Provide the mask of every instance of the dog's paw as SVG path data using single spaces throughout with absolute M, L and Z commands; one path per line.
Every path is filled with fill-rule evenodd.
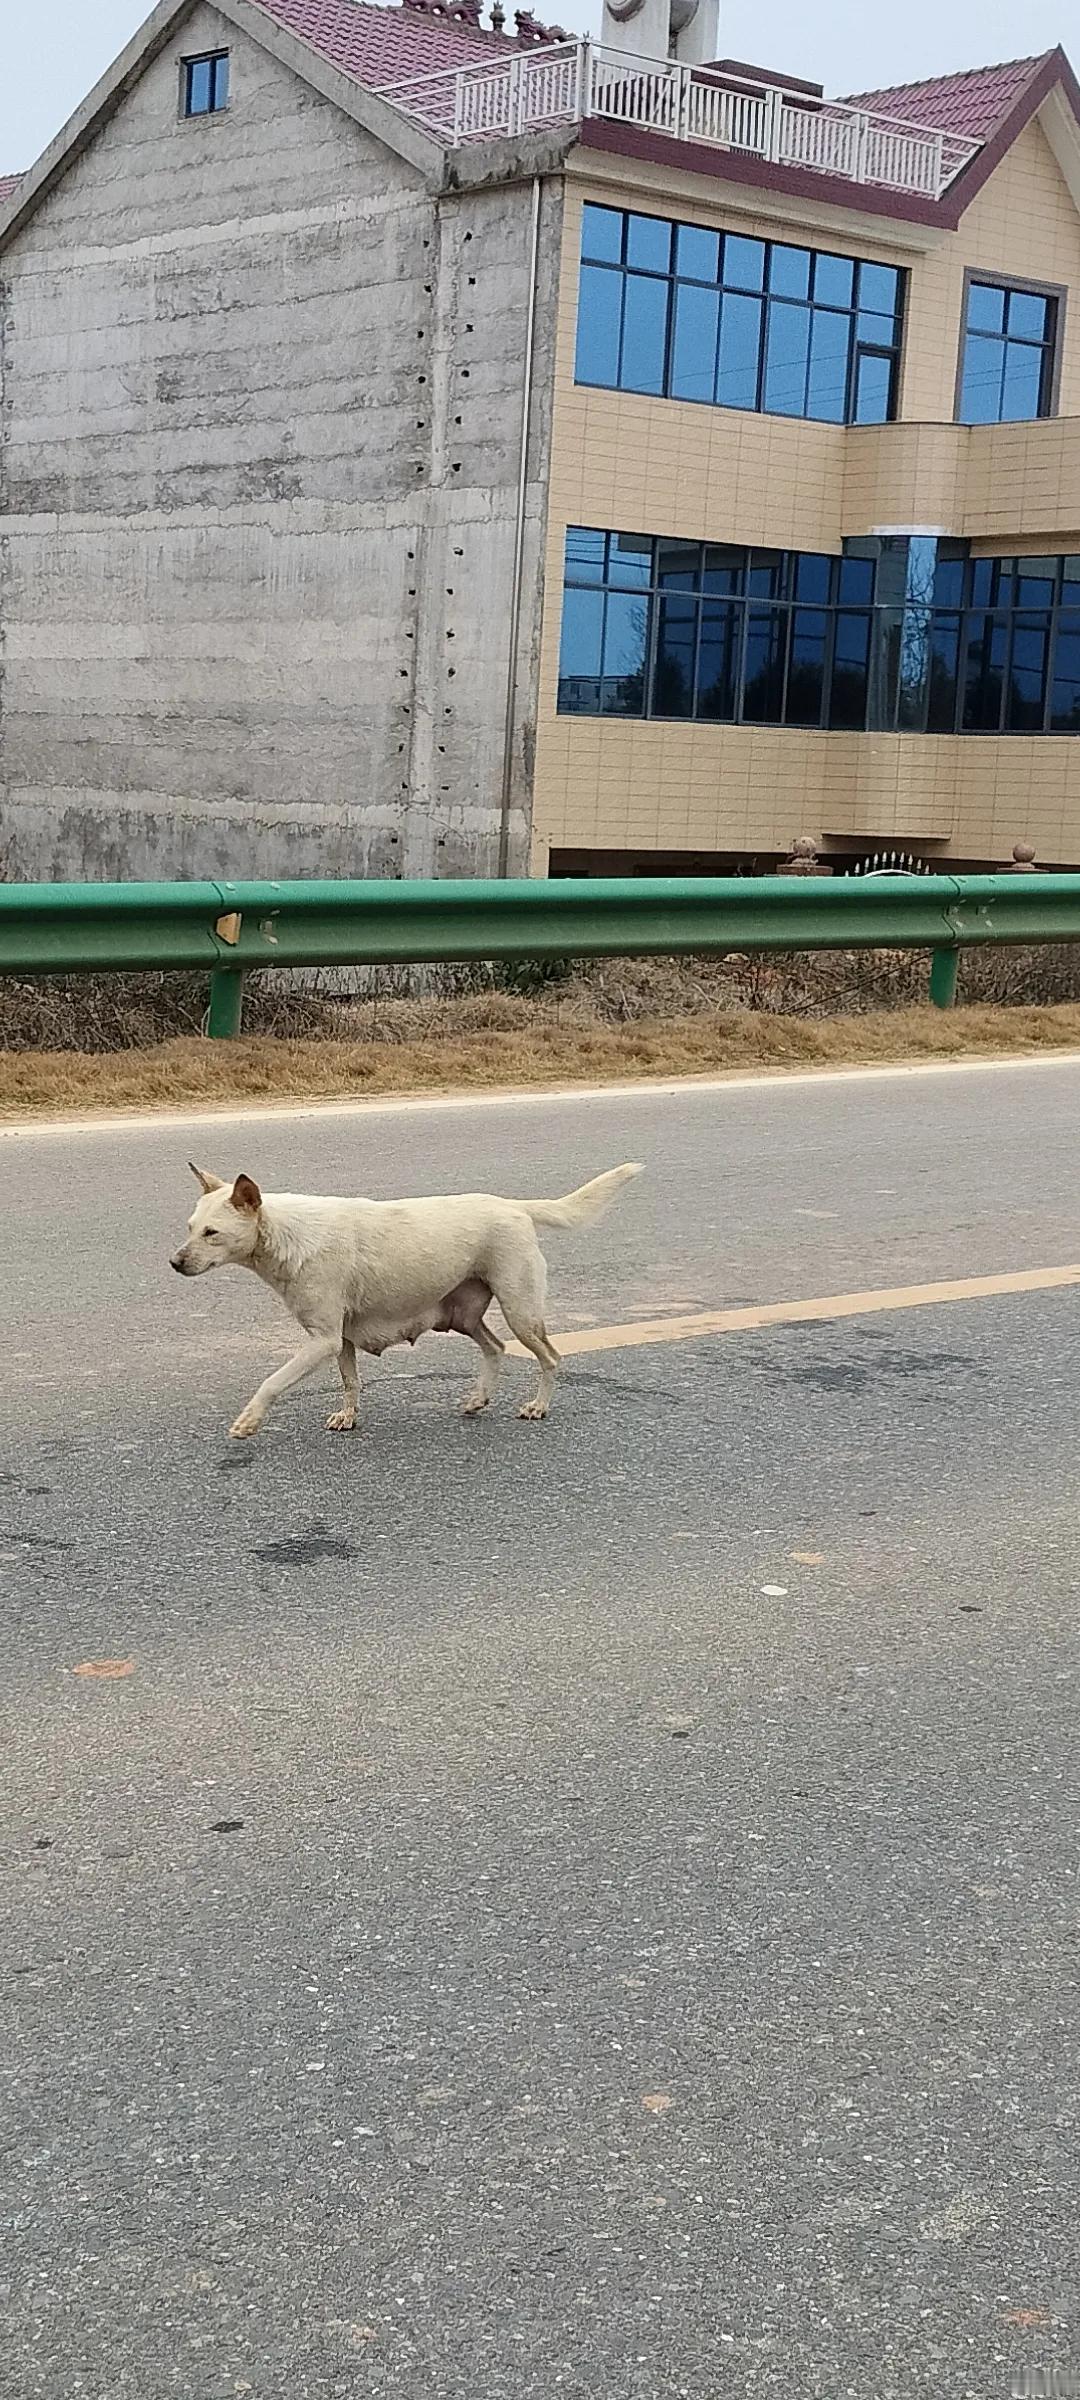
M 490 1406 L 491 1396 L 482 1389 L 477 1389 L 468 1393 L 461 1405 L 461 1414 L 466 1417 L 475 1415 L 483 1412 Z
M 246 1408 L 235 1421 L 229 1430 L 230 1438 L 237 1440 L 250 1438 L 258 1432 L 263 1421 L 262 1415 L 250 1408 Z
M 538 1421 L 545 1419 L 548 1413 L 548 1402 L 539 1398 L 535 1398 L 521 1405 L 518 1411 L 519 1420 Z
M 351 1431 L 355 1429 L 356 1419 L 356 1412 L 354 1407 L 344 1407 L 339 1411 L 332 1414 L 326 1420 L 326 1430 L 335 1431 Z

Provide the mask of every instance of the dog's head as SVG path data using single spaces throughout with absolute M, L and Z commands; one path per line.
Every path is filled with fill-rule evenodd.
M 169 1261 L 175 1272 L 191 1277 L 223 1264 L 248 1264 L 257 1245 L 262 1197 L 258 1187 L 247 1175 L 238 1176 L 231 1188 L 220 1178 L 193 1165 L 192 1170 L 203 1194 L 189 1221 L 187 1239 Z

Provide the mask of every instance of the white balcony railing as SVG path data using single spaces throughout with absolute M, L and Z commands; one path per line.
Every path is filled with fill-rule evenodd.
M 708 69 L 638 57 L 587 42 L 569 41 L 498 53 L 470 65 L 383 87 L 380 96 L 453 146 L 572 125 L 587 117 L 603 118 L 686 141 L 936 200 L 981 146 L 976 142 L 835 101 L 821 101 Z

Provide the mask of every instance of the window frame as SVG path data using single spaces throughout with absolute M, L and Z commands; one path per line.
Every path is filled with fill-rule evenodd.
M 183 55 L 179 62 L 178 116 L 182 123 L 201 123 L 229 112 L 232 98 L 231 52 L 227 46 L 210 52 Z M 209 66 L 213 71 L 210 78 L 211 104 L 207 109 L 193 110 L 190 105 L 192 71 L 201 66 Z M 219 104 L 216 99 L 219 67 L 225 66 L 225 97 Z
M 740 413 L 785 417 L 794 422 L 831 424 L 844 428 L 898 420 L 909 309 L 909 269 L 903 264 L 808 242 L 793 244 L 768 235 L 747 237 L 729 226 L 702 226 L 691 220 L 600 200 L 583 200 L 578 235 L 578 285 L 573 378 L 577 387 L 674 400 L 693 406 L 736 409 Z M 789 307 L 807 318 L 803 378 L 804 403 L 812 393 L 814 328 L 817 318 L 842 317 L 847 332 L 843 403 L 839 415 L 810 414 L 809 408 L 779 409 L 766 406 L 773 316 Z M 717 295 L 717 329 L 712 392 L 706 396 L 672 390 L 678 340 L 678 296 L 682 288 Z M 585 272 L 619 277 L 617 355 L 612 380 L 578 379 L 582 291 Z M 664 332 L 657 359 L 658 384 L 630 383 L 624 378 L 628 286 L 632 276 L 665 288 Z M 752 301 L 758 312 L 753 402 L 733 402 L 717 397 L 723 362 L 725 302 Z M 896 278 L 891 344 L 860 332 L 860 320 L 880 314 L 883 325 L 890 321 L 885 312 L 866 308 L 861 301 L 863 269 L 882 270 Z M 861 419 L 855 412 L 863 358 L 880 360 L 889 368 L 886 415 Z M 680 233 L 702 233 L 718 243 L 717 280 L 679 266 Z M 762 252 L 760 283 L 753 287 L 727 275 L 727 244 L 752 241 Z M 666 264 L 631 256 L 631 226 L 642 218 L 668 233 Z M 851 268 L 851 299 L 843 304 L 817 294 L 818 261 L 840 259 Z M 619 222 L 618 255 L 606 256 L 586 252 L 587 211 L 604 213 Z M 773 254 L 795 251 L 807 258 L 806 296 L 789 293 L 773 281 Z
M 967 266 L 964 275 L 954 390 L 953 422 L 972 430 L 988 425 L 1042 423 L 1057 417 L 1059 409 L 1068 287 L 1030 277 L 1005 274 L 989 268 L 975 268 Z M 985 286 L 1011 294 L 1032 295 L 1055 303 L 1052 339 L 1049 344 L 1050 358 L 1046 409 L 1032 418 L 998 418 L 972 421 L 962 416 L 964 372 L 968 337 L 969 296 L 972 286 Z

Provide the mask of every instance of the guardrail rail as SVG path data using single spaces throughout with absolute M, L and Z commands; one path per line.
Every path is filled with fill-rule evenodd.
M 917 949 L 931 952 L 930 997 L 939 1007 L 952 1005 L 961 948 L 982 943 L 1031 944 L 1080 940 L 1080 874 L 1007 874 L 967 876 L 668 878 L 410 882 L 319 881 L 0 885 L 0 974 L 26 976 L 204 968 L 211 978 L 207 1030 L 216 1039 L 240 1032 L 245 974 L 254 969 L 587 956 L 863 949 Z

